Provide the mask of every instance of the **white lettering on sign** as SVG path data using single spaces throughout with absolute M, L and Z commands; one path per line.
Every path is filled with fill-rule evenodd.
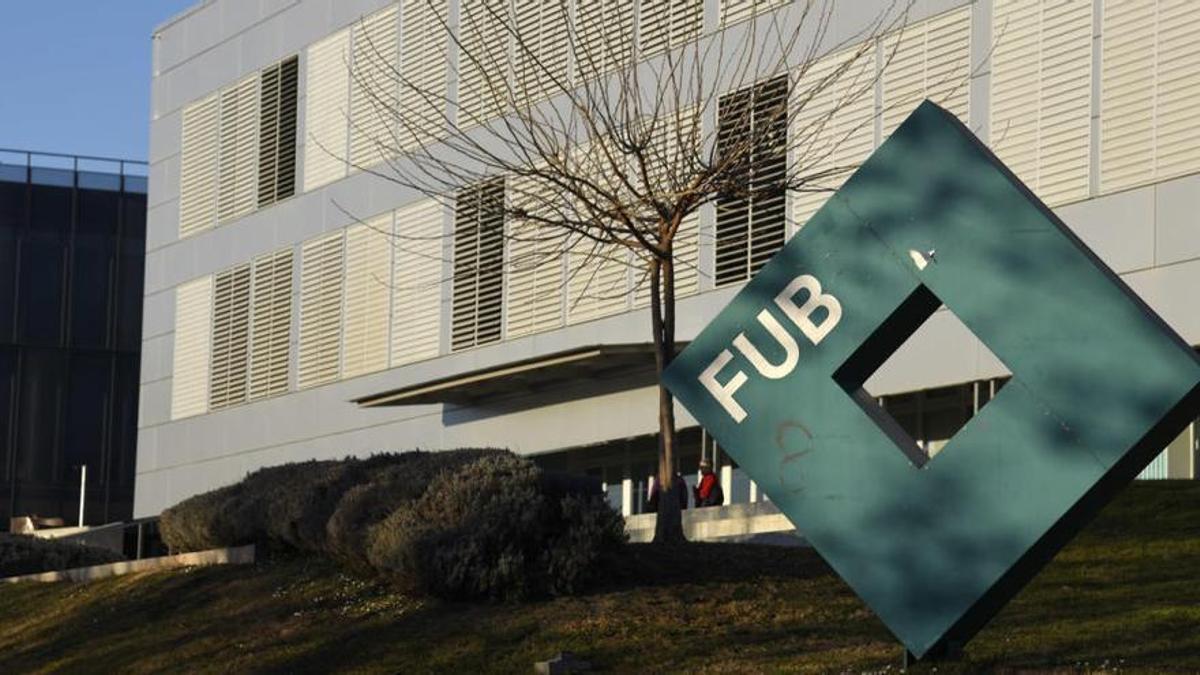
M 842 314 L 841 304 L 833 295 L 823 292 L 821 284 L 814 276 L 799 275 L 776 296 L 775 303 L 814 347 L 824 340 L 840 321 Z M 770 379 L 781 379 L 790 374 L 798 363 L 800 351 L 797 341 L 780 323 L 769 309 L 763 309 L 756 317 L 758 321 L 783 349 L 785 358 L 778 364 L 771 364 L 742 331 L 734 338 L 733 345 L 754 367 L 759 374 Z M 733 396 L 749 378 L 744 371 L 738 369 L 726 383 L 717 381 L 719 372 L 734 359 L 730 349 L 723 349 L 697 379 L 722 406 L 735 422 L 740 424 L 748 415 Z M 808 291 L 808 297 L 802 305 L 796 305 L 795 296 L 802 290 Z M 826 309 L 825 317 L 816 324 L 811 316 L 819 308 Z

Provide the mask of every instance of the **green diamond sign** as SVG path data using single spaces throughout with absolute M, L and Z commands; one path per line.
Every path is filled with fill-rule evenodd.
M 1188 347 L 952 115 L 925 101 L 674 361 L 664 376 L 666 386 L 786 514 L 814 547 L 918 658 L 965 643 L 1200 411 L 1200 362 Z M 930 461 L 862 389 L 863 382 L 943 303 L 1012 371 L 1012 380 Z

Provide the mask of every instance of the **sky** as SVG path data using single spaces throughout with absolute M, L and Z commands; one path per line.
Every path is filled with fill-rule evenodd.
M 200 0 L 0 0 L 0 148 L 53 152 L 144 160 L 148 153 L 151 63 L 151 34 L 156 26 Z

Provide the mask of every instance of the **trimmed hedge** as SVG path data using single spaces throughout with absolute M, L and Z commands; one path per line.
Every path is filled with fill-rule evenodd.
M 186 551 L 254 543 L 328 555 L 359 569 L 379 572 L 407 591 L 451 598 L 519 599 L 542 595 L 576 593 L 593 580 L 602 556 L 625 542 L 623 519 L 605 504 L 594 481 L 546 473 L 528 460 L 496 449 L 466 449 L 442 452 L 411 452 L 337 461 L 311 461 L 260 469 L 239 483 L 188 499 L 162 513 L 160 526 L 163 539 L 172 549 Z
M 27 535 L 0 534 L 0 577 L 14 576 L 69 569 L 110 563 L 125 560 L 123 556 L 107 549 L 82 545 L 77 543 L 43 539 Z

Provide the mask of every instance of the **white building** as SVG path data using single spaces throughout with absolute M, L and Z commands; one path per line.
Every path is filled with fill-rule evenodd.
M 236 481 L 258 466 L 392 449 L 504 446 L 552 466 L 599 475 L 627 515 L 639 512 L 645 478 L 653 471 L 656 404 L 645 299 L 624 267 L 600 270 L 607 283 L 627 285 L 623 293 L 593 299 L 556 270 L 515 270 L 502 243 L 461 245 L 466 214 L 347 165 L 380 160 L 365 134 L 382 128 L 348 68 L 371 43 L 406 76 L 443 89 L 458 109 L 484 111 L 488 103 L 454 75 L 454 48 L 424 0 L 207 0 L 159 28 L 155 36 L 145 303 L 135 516 L 151 515 L 190 495 Z M 1200 344 L 1200 321 L 1193 290 L 1200 287 L 1200 40 L 1200 3 L 1163 0 L 917 0 L 902 33 L 878 40 L 874 94 L 836 113 L 832 131 L 857 128 L 826 161 L 840 165 L 862 161 L 924 96 L 956 113 L 1135 290 L 1191 344 Z M 867 385 L 928 451 L 932 453 L 1003 383 L 1004 368 L 953 316 L 942 310 Z M 687 252 L 699 270 L 681 279 L 679 339 L 687 340 L 711 319 L 764 257 L 821 205 L 819 196 L 789 197 L 754 245 L 728 240 L 710 205 L 694 218 Z M 639 58 L 736 26 L 753 3 L 747 0 L 573 2 L 578 12 L 603 6 L 605 21 L 626 22 Z M 892 2 L 836 2 L 824 45 L 847 42 Z M 1146 476 L 1196 477 L 1197 454 L 1190 429 L 1147 470 Z M 516 11 L 534 16 L 542 45 L 566 38 L 569 28 L 535 0 L 515 0 Z M 705 440 L 692 419 L 681 410 L 684 473 L 693 471 Z M 737 504 L 762 498 L 731 465 L 724 472 L 727 499 Z M 799 2 L 758 2 L 761 12 L 796 12 Z M 449 0 L 450 17 L 479 10 L 471 0 Z M 506 48 L 502 36 L 471 48 Z M 398 246 L 383 232 L 401 233 L 410 243 Z M 458 203 L 486 188 L 465 186 Z

